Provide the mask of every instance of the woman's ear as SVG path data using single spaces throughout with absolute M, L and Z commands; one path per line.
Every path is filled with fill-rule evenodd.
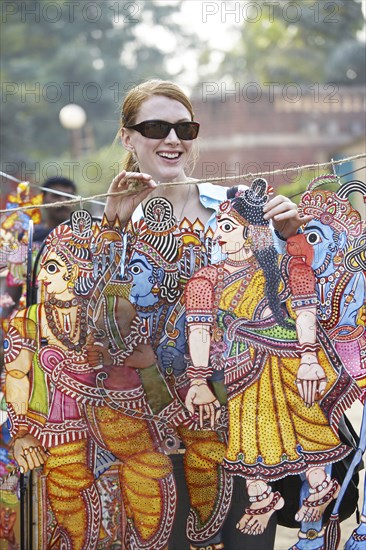
M 134 152 L 134 148 L 131 141 L 131 137 L 130 134 L 127 129 L 123 127 L 122 129 L 121 127 L 121 140 L 123 147 L 127 150 L 131 152 Z

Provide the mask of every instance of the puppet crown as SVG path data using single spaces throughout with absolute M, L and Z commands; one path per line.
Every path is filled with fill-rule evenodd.
M 308 189 L 302 196 L 299 206 L 299 211 L 300 215 L 311 215 L 325 225 L 330 225 L 337 233 L 346 232 L 347 235 L 358 236 L 362 233 L 362 224 L 361 217 L 358 211 L 354 209 L 347 198 L 350 190 L 346 193 L 342 193 L 343 189 L 347 184 L 341 187 L 337 193 L 327 190 L 314 189 L 316 185 L 322 184 L 324 180 L 332 179 L 332 176 L 323 176 L 311 182 Z

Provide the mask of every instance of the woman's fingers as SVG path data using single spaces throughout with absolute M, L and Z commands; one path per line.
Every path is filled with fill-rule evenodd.
M 111 195 L 107 197 L 105 212 L 106 217 L 109 221 L 113 222 L 117 214 L 122 225 L 127 223 L 136 208 L 150 193 L 152 189 L 156 187 L 156 184 L 150 175 L 145 173 L 122 171 L 113 179 L 108 192 L 112 194 L 127 190 L 129 192 L 113 196 Z M 138 184 L 138 189 L 133 189 L 132 183 Z
M 126 173 L 125 169 L 118 174 L 113 179 L 111 183 L 110 191 L 112 192 L 118 190 L 119 186 L 122 185 L 125 180 Z
M 135 183 L 137 181 L 143 184 L 148 185 L 149 188 L 153 188 L 156 187 L 156 184 L 150 175 L 145 173 L 135 172 L 127 172 L 124 170 L 117 174 L 112 181 L 111 186 L 109 190 L 111 192 L 116 192 L 125 189 L 127 189 L 132 179 Z

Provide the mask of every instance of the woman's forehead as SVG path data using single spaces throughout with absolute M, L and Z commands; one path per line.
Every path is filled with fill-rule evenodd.
M 183 104 L 176 100 L 160 95 L 156 95 L 145 100 L 141 105 L 138 111 L 138 115 L 139 121 L 157 119 L 165 120 L 169 122 L 176 122 L 182 120 L 191 120 L 191 116 L 189 111 Z

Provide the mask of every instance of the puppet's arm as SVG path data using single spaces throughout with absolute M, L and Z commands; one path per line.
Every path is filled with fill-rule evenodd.
M 30 328 L 33 322 L 20 315 L 12 320 L 4 342 L 5 354 L 5 369 L 6 373 L 5 384 L 5 395 L 12 427 L 11 431 L 14 457 L 23 473 L 43 464 L 47 458 L 46 452 L 38 440 L 28 432 L 27 416 L 30 392 L 30 384 L 28 375 L 31 369 L 33 357 L 36 349 L 36 344 L 33 334 L 27 334 L 27 327 Z M 32 328 L 28 332 L 33 333 Z
M 186 304 L 186 317 L 188 329 L 188 340 L 191 363 L 187 370 L 187 375 L 190 380 L 190 386 L 185 401 L 186 407 L 193 416 L 197 410 L 199 414 L 199 423 L 202 428 L 204 419 L 208 419 L 212 429 L 220 414 L 220 406 L 219 402 L 207 383 L 207 379 L 212 375 L 210 364 L 211 329 L 213 321 L 212 307 L 214 291 L 212 281 L 205 277 L 194 277 L 188 282 L 185 290 Z M 201 274 L 206 273 L 203 269 Z M 210 273 L 208 269 L 206 276 Z
M 296 383 L 300 394 L 307 406 L 312 406 L 324 393 L 327 382 L 324 371 L 318 360 L 317 353 L 319 346 L 317 339 L 316 305 L 317 301 L 315 286 L 316 282 L 314 273 L 311 267 L 313 252 L 311 245 L 307 243 L 306 238 L 302 233 L 289 239 L 287 243 L 287 252 L 291 257 L 288 265 L 289 281 L 292 297 L 292 306 L 296 316 L 296 327 L 298 339 L 298 348 L 301 358 L 300 366 L 297 375 Z

